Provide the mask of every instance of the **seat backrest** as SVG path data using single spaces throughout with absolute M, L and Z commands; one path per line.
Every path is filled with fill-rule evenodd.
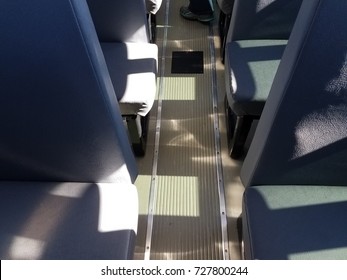
M 33 181 L 107 182 L 135 180 L 137 173 L 136 165 L 122 120 L 115 94 L 87 4 L 85 0 L 40 0 L 26 1 L 0 1 L 0 122 L 0 180 Z
M 125 1 L 109 0 L 87 0 L 97 33 L 100 41 L 103 42 L 150 42 L 148 21 L 146 16 L 147 12 L 146 7 L 145 0 L 129 0 Z
M 217 0 L 217 3 L 220 9 L 224 14 L 228 15 L 232 13 L 234 2 L 234 0 Z
M 235 0 L 228 35 L 227 41 L 247 40 L 256 39 L 289 39 L 290 34 L 300 7 L 303 0 Z
M 347 45 L 347 1 L 335 0 L 312 0 L 304 1 L 280 65 L 249 151 L 241 171 L 241 177 L 245 186 L 270 184 L 283 185 L 305 184 L 310 185 L 347 185 Z

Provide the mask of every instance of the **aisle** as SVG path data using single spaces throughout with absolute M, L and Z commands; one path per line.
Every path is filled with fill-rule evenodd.
M 217 98 L 217 80 L 214 43 L 212 26 L 182 19 L 179 14 L 179 7 L 186 3 L 186 0 L 164 1 L 161 10 L 157 16 L 158 34 L 157 42 L 159 50 L 158 98 L 151 116 L 150 128 L 151 132 L 146 158 L 138 160 L 141 174 L 137 184 L 140 194 L 141 215 L 135 259 L 229 259 L 229 246 L 227 230 L 227 209 L 225 209 L 223 170 L 221 164 L 221 154 L 218 112 L 219 102 Z

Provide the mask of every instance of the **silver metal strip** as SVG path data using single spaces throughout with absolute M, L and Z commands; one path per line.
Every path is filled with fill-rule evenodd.
M 221 226 L 222 238 L 223 260 L 230 260 L 229 245 L 227 227 L 226 202 L 225 201 L 225 190 L 224 185 L 222 164 L 221 153 L 221 146 L 219 125 L 218 114 L 218 93 L 217 84 L 216 63 L 216 59 L 214 39 L 214 35 L 213 24 L 209 24 L 209 40 L 210 54 L 212 69 L 212 88 L 213 112 L 214 128 L 215 150 L 217 178 L 217 182 L 219 198 L 220 212 Z
M 144 260 L 150 260 L 151 247 L 152 239 L 153 223 L 154 215 L 156 200 L 157 176 L 157 172 L 159 152 L 159 147 L 160 133 L 162 113 L 162 103 L 164 91 L 164 83 L 165 63 L 167 40 L 169 12 L 169 6 L 170 0 L 166 0 L 165 5 L 165 16 L 164 31 L 162 45 L 162 53 L 160 63 L 161 68 L 159 76 L 158 102 L 157 111 L 157 117 L 155 131 L 155 140 L 153 161 L 151 182 L 149 203 L 148 207 L 149 211 L 147 221 L 146 244 L 145 249 Z

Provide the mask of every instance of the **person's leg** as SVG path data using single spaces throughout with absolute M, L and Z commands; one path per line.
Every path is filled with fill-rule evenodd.
M 197 20 L 203 22 L 208 22 L 213 20 L 214 19 L 213 8 L 211 0 L 190 0 L 189 6 L 184 6 L 180 8 L 180 13 L 183 18 L 190 20 Z

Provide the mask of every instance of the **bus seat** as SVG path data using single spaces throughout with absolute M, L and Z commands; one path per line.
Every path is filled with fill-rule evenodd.
M 134 252 L 138 215 L 138 201 L 136 188 L 133 184 L 138 172 L 111 80 L 86 1 L 82 0 L 37 0 L 33 1 L 0 1 L 0 8 L 0 93 L 0 210 L 0 259 L 130 259 Z
M 158 50 L 157 45 L 151 43 L 150 33 L 147 16 L 145 0 L 134 0 L 124 3 L 119 1 L 109 0 L 100 1 L 96 0 L 87 0 L 89 7 L 102 48 L 115 90 L 123 118 L 126 120 L 130 138 L 135 156 L 143 156 L 145 153 L 149 117 L 149 113 L 154 103 L 156 91 L 156 81 L 158 54 Z
M 241 179 L 246 189 L 244 194 L 242 218 L 245 258 L 250 259 L 347 259 L 347 228 L 345 224 L 347 217 L 347 97 L 346 69 L 347 33 L 347 2 L 338 0 L 313 0 L 304 1 L 279 67 L 249 150 L 241 170 Z
M 263 0 L 254 0 L 248 1 L 236 0 L 234 6 L 230 26 L 227 37 L 225 56 L 224 60 L 225 64 L 225 74 L 226 90 L 225 107 L 227 119 L 227 132 L 229 150 L 229 154 L 234 158 L 238 158 L 243 154 L 244 146 L 246 140 L 253 120 L 259 118 L 271 87 L 272 83 L 274 77 L 301 4 L 302 0 L 275 0 L 271 1 Z
M 113 0 L 87 0 L 87 1 L 98 36 L 99 40 L 102 42 L 131 42 L 136 43 L 140 42 L 145 43 L 149 42 L 149 38 L 150 34 L 146 16 L 147 12 L 146 7 L 145 0 L 135 0 L 127 1 L 126 4 Z
M 219 33 L 221 44 L 221 54 L 222 62 L 224 63 L 225 48 L 227 35 L 230 23 L 233 8 L 234 2 L 234 0 L 217 0 L 217 3 L 220 10 L 219 17 L 218 25 L 219 29 Z
M 234 1 L 235 0 L 217 0 L 217 3 L 220 10 L 222 12 L 226 15 L 230 15 L 232 12 Z

